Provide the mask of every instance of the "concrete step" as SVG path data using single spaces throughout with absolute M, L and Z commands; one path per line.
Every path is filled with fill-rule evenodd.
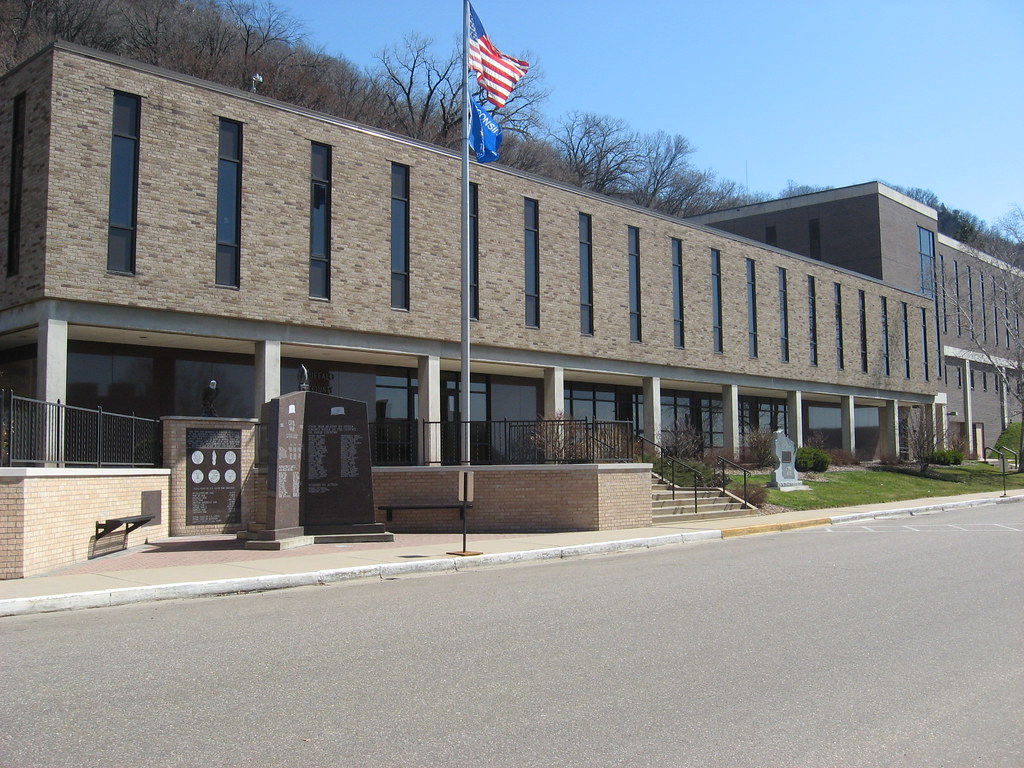
M 670 514 L 655 514 L 652 518 L 652 525 L 668 525 L 685 523 L 687 521 L 737 517 L 744 516 L 757 516 L 757 510 L 743 509 L 712 511 L 701 511 L 694 513 L 692 509 L 688 512 L 681 512 Z

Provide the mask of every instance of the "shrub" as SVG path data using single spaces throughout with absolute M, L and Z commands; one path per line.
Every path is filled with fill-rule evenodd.
M 962 464 L 964 456 L 962 451 L 951 449 L 940 449 L 932 452 L 928 455 L 926 463 L 941 466 L 950 466 Z
M 860 463 L 855 454 L 843 449 L 835 448 L 828 451 L 831 460 L 831 464 L 837 466 L 852 466 Z
M 745 448 L 746 460 L 755 467 L 773 467 L 775 462 L 774 445 L 774 433 L 768 430 L 756 429 L 749 429 L 745 437 Z
M 798 449 L 797 452 L 795 465 L 797 470 L 803 472 L 826 472 L 831 463 L 831 459 L 828 453 L 821 449 L 809 446 L 805 446 Z
M 745 496 L 741 484 L 730 491 L 735 495 L 744 499 L 749 504 L 755 507 L 760 507 L 767 503 L 768 499 L 768 489 L 763 485 L 755 483 L 748 483 Z

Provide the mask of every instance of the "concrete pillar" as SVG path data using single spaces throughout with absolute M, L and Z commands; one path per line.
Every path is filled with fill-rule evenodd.
M 734 459 L 738 456 L 741 447 L 740 442 L 738 386 L 726 383 L 722 388 L 723 420 L 723 439 L 725 452 Z
M 557 414 L 565 412 L 564 369 L 560 367 L 553 367 L 544 369 L 543 406 L 543 419 L 553 419 Z
M 255 354 L 254 412 L 256 418 L 260 417 L 263 405 L 281 394 L 281 342 L 276 340 L 264 340 L 256 343 Z
M 37 370 L 36 399 L 48 402 L 67 402 L 67 359 L 68 329 L 66 321 L 47 318 L 39 323 L 37 345 Z M 91 407 L 96 404 L 84 404 Z
M 856 456 L 855 419 L 855 405 L 853 396 L 842 396 L 840 400 L 842 443 L 842 449 L 846 452 L 852 455 Z
M 965 438 L 968 457 L 972 458 L 976 457 L 981 447 L 976 445 L 974 428 L 973 407 L 972 374 L 971 361 L 964 359 L 964 368 L 962 393 L 963 399 L 963 417 L 965 433 Z
M 936 449 L 945 449 L 948 447 L 947 442 L 947 436 L 948 426 L 946 401 L 937 399 L 932 408 L 934 415 Z
M 787 435 L 794 443 L 797 448 L 804 446 L 803 437 L 802 392 L 798 390 L 787 392 Z
M 440 368 L 440 358 L 436 356 L 423 356 L 418 359 L 418 415 L 420 428 L 419 441 L 419 453 L 422 464 L 441 464 L 441 411 L 442 395 Z
M 879 451 L 881 456 L 899 456 L 900 449 L 899 438 L 899 414 L 898 401 L 892 400 L 886 400 L 879 410 Z
M 645 377 L 643 381 L 644 429 L 644 436 L 649 440 L 658 444 L 661 444 L 662 430 L 661 407 L 660 403 L 661 397 L 661 386 L 659 377 Z

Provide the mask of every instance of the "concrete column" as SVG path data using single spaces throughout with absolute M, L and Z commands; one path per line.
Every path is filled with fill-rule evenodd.
M 52 402 L 67 402 L 67 359 L 68 329 L 66 321 L 47 318 L 39 323 L 37 345 L 37 370 L 36 399 Z M 96 404 L 84 404 L 91 407 Z
M 740 440 L 738 394 L 738 386 L 725 383 L 722 388 L 724 447 L 725 453 L 730 454 L 729 458 L 735 459 L 738 455 L 741 447 Z
M 660 377 L 644 377 L 643 382 L 643 390 L 644 436 L 649 440 L 658 444 L 661 443 L 662 424 L 660 403 L 661 395 Z
M 544 369 L 543 406 L 543 419 L 553 419 L 557 414 L 565 411 L 564 374 L 564 369 L 560 367 L 553 367 Z
M 935 436 L 937 449 L 947 449 L 947 436 L 948 426 L 946 402 L 937 398 L 932 408 L 934 414 Z
M 855 420 L 855 405 L 853 396 L 842 396 L 840 400 L 842 439 L 842 449 L 852 455 L 856 455 Z
M 971 361 L 964 359 L 964 368 L 962 393 L 963 399 L 963 418 L 965 429 L 966 446 L 968 457 L 972 458 L 978 455 L 979 446 L 976 445 L 973 414 L 973 396 L 971 384 L 972 376 Z
M 879 410 L 879 451 L 881 456 L 898 456 L 900 451 L 899 436 L 899 414 L 898 401 L 892 400 L 886 400 Z
M 804 443 L 803 438 L 802 397 L 802 392 L 798 390 L 787 392 L 787 435 L 794 443 L 797 448 L 802 447 Z
M 255 354 L 254 412 L 256 418 L 260 418 L 263 405 L 281 394 L 281 342 L 274 340 L 264 340 L 256 343 Z
M 441 408 L 442 394 L 440 370 L 440 358 L 436 356 L 423 356 L 418 359 L 418 415 L 420 427 L 419 444 L 421 464 L 441 464 Z

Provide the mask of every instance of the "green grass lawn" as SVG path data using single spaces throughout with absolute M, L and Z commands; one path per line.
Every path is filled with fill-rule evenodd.
M 956 467 L 936 467 L 929 470 L 929 477 L 918 476 L 911 467 L 891 468 L 876 468 L 837 472 L 832 471 L 802 479 L 812 490 L 785 492 L 769 489 L 769 503 L 797 510 L 823 509 L 846 506 L 939 496 L 946 496 L 1003 490 L 1003 477 L 995 467 L 986 464 L 970 462 Z M 1009 474 L 1006 479 L 1006 489 L 1024 488 L 1024 474 Z M 750 481 L 764 485 L 771 477 L 767 474 L 751 475 Z M 733 476 L 733 484 L 742 484 L 742 477 Z

